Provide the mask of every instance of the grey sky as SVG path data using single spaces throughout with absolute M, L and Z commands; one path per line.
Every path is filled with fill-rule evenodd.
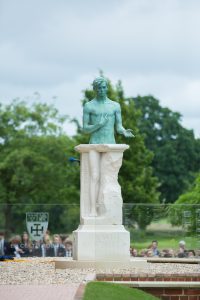
M 131 96 L 152 94 L 161 100 L 161 104 L 178 111 L 183 115 L 183 126 L 194 129 L 196 136 L 200 137 L 200 124 L 199 120 L 200 110 L 199 100 L 200 90 L 200 41 L 199 37 L 200 23 L 200 0 L 113 0 L 106 1 L 88 0 L 0 0 L 0 100 L 5 103 L 16 97 L 24 98 L 28 101 L 38 98 L 32 94 L 37 90 L 41 95 L 41 99 L 49 103 L 53 103 L 64 113 L 81 118 L 81 109 L 80 100 L 82 96 L 81 91 L 89 86 L 100 68 L 115 83 L 121 78 L 127 96 Z M 73 132 L 72 125 L 68 125 L 66 129 L 69 134 Z

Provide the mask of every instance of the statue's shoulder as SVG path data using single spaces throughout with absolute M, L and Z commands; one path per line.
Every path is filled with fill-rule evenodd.
M 84 104 L 84 110 L 89 110 L 94 107 L 95 103 L 95 99 L 93 99 L 89 101 Z
M 109 105 L 110 103 L 116 110 L 120 109 L 120 104 L 119 103 L 108 98 Z

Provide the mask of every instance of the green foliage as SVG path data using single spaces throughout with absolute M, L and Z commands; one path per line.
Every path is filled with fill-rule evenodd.
M 134 102 L 124 97 L 123 88 L 120 81 L 115 88 L 109 80 L 108 89 L 108 98 L 119 103 L 121 107 L 123 124 L 124 127 L 133 129 L 135 138 L 127 139 L 124 136 L 116 135 L 116 143 L 129 143 L 130 149 L 124 152 L 123 164 L 118 178 L 122 188 L 123 199 L 125 203 L 158 203 L 159 195 L 157 191 L 158 182 L 157 178 L 152 175 L 153 171 L 150 165 L 153 157 L 153 154 L 145 147 L 144 138 L 140 133 L 137 124 L 139 121 L 140 115 L 140 111 L 135 108 Z M 150 223 L 153 216 L 152 213 L 147 219 L 145 216 L 145 212 L 140 206 L 136 215 L 134 211 L 130 210 L 130 215 L 138 224 L 141 228 L 145 228 Z M 89 137 L 81 132 L 79 124 L 76 139 L 80 143 L 88 143 Z M 86 89 L 84 95 L 83 104 L 95 97 L 94 91 L 91 89 Z
M 144 300 L 142 299 L 149 300 L 155 300 L 159 298 L 153 296 L 138 289 L 128 287 L 117 284 L 100 282 L 91 282 L 87 284 L 84 295 L 83 300 L 92 300 L 94 299 L 99 300 L 103 300 L 107 299 L 112 300 L 130 300 L 128 299 L 137 300 Z
M 62 217 L 63 208 L 55 205 L 57 203 L 79 203 L 79 168 L 70 167 L 68 161 L 68 157 L 72 155 L 75 141 L 66 136 L 62 130 L 62 125 L 66 117 L 60 116 L 55 108 L 44 104 L 36 104 L 29 108 L 25 103 L 14 101 L 9 106 L 0 106 L 0 136 L 1 140 L 0 147 L 0 203 L 7 203 L 3 206 L 5 218 L 5 222 L 4 226 L 8 232 L 19 232 L 24 229 L 22 220 L 25 220 L 25 212 L 32 208 L 33 203 L 35 212 L 44 210 L 50 212 L 50 229 L 64 231 L 70 231 L 71 229 Z M 24 203 L 19 207 L 18 203 Z M 46 204 L 54 204 L 47 207 Z M 40 204 L 45 202 L 45 206 Z
M 194 204 L 200 205 L 200 173 L 196 178 L 193 185 L 192 186 L 188 192 L 180 196 L 179 198 L 176 202 L 176 204 L 189 204 L 196 205 Z
M 50 230 L 56 232 L 69 232 L 77 227 L 79 220 L 79 192 L 80 170 L 78 165 L 69 163 L 68 158 L 74 155 L 74 146 L 81 143 L 88 143 L 89 137 L 82 132 L 81 126 L 76 119 L 72 120 L 77 126 L 77 133 L 73 138 L 69 138 L 63 131 L 63 124 L 68 120 L 67 116 L 61 116 L 55 107 L 40 103 L 29 107 L 26 103 L 15 100 L 8 105 L 0 105 L 0 204 L 5 203 L 1 206 L 0 227 L 5 228 L 10 232 L 22 232 L 25 227 L 25 211 L 48 211 L 50 215 Z M 135 204 L 128 212 L 130 219 L 137 223 L 142 231 L 151 222 L 154 216 L 154 211 L 151 205 L 159 202 L 159 191 L 161 195 L 160 200 L 172 203 L 179 197 L 177 204 L 200 204 L 199 187 L 199 177 L 189 191 L 181 196 L 191 184 L 195 173 L 199 172 L 200 160 L 200 140 L 194 138 L 193 132 L 184 128 L 181 124 L 181 118 L 180 114 L 160 106 L 158 100 L 151 96 L 131 98 L 126 98 L 120 81 L 115 87 L 109 80 L 108 94 L 109 98 L 121 104 L 123 127 L 132 129 L 136 137 L 131 140 L 119 135 L 115 136 L 117 143 L 127 143 L 131 148 L 124 153 L 123 163 L 119 176 L 124 202 Z M 172 206 L 169 211 L 172 224 L 181 224 L 183 213 L 189 207 Z M 93 89 L 87 89 L 84 93 L 83 104 L 95 97 Z M 197 207 L 197 205 L 190 213 L 196 221 Z M 147 214 L 145 206 L 137 205 L 141 203 L 150 204 Z M 194 230 L 195 222 L 194 220 L 190 228 Z
M 200 173 L 196 178 L 193 185 L 190 188 L 187 192 L 181 195 L 178 199 L 170 208 L 169 214 L 171 222 L 174 225 L 184 225 L 186 230 L 191 233 L 198 232 L 200 231 Z M 199 231 L 196 230 L 198 229 Z
M 195 250 L 199 249 L 199 240 L 197 236 L 193 235 L 186 235 L 184 231 L 171 231 L 165 232 L 159 231 L 155 231 L 149 232 L 151 231 L 141 232 L 136 230 L 136 231 L 131 232 L 133 238 L 131 242 L 131 246 L 135 248 L 140 252 L 141 250 L 148 249 L 154 239 L 158 241 L 158 246 L 159 250 L 168 249 L 173 249 L 176 253 L 177 251 L 180 240 L 185 240 L 187 249 L 195 249 Z M 141 233 L 142 237 L 139 236 Z
M 151 96 L 147 96 L 143 97 L 139 96 L 132 99 L 137 109 L 141 110 L 141 116 L 138 124 L 140 131 L 145 135 L 145 146 L 155 154 L 152 163 L 154 171 L 154 175 L 158 177 L 160 182 L 159 190 L 161 193 L 161 201 L 173 202 L 188 188 L 188 184 L 192 182 L 194 178 L 194 172 L 199 171 L 200 161 L 200 140 L 196 140 L 192 130 L 185 129 L 181 124 L 181 116 L 179 113 L 171 111 L 171 110 L 160 105 L 158 100 Z

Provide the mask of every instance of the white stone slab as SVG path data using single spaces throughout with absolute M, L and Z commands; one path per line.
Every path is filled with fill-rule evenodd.
M 86 261 L 107 261 L 111 260 L 116 261 L 126 261 L 130 260 L 130 236 L 129 232 L 125 229 L 123 225 L 80 225 L 78 229 L 73 233 L 74 241 L 73 258 L 77 260 Z

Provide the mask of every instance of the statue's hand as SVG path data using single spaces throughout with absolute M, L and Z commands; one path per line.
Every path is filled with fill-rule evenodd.
M 123 135 L 126 137 L 135 137 L 132 132 L 134 130 L 130 129 L 126 129 L 125 131 L 124 129 Z
M 99 124 L 103 127 L 107 122 L 108 120 L 108 115 L 106 114 L 102 114 L 101 117 Z

